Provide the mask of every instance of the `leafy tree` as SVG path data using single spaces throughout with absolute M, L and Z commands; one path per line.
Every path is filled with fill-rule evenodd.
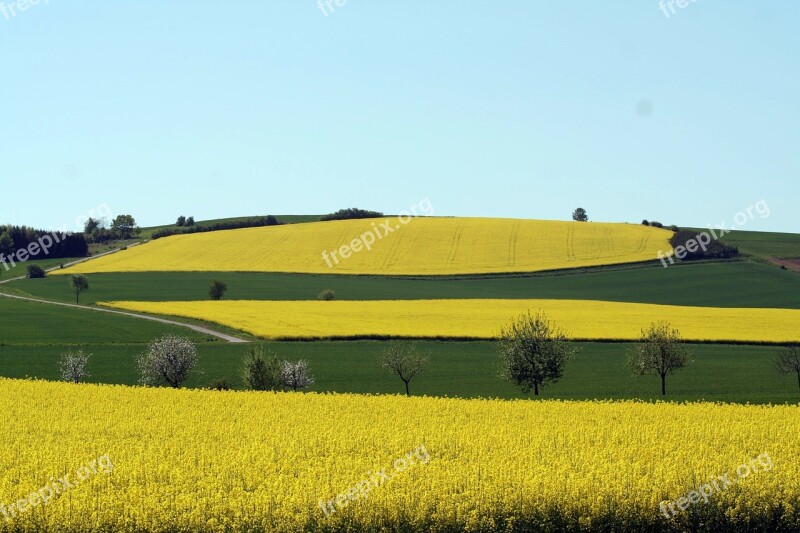
M 119 215 L 112 220 L 111 229 L 118 239 L 129 239 L 139 234 L 140 230 L 134 218 L 130 215 Z
M 182 215 L 178 217 L 175 225 L 178 226 L 184 226 L 186 222 L 186 217 Z
M 580 207 L 573 212 L 572 217 L 574 221 L 577 221 L 584 222 L 588 221 L 588 216 L 585 209 L 584 209 Z
M 76 303 L 79 303 L 79 297 L 80 293 L 84 291 L 89 290 L 89 284 L 88 280 L 85 276 L 81 275 L 71 275 L 69 281 L 71 286 L 76 294 Z
M 90 217 L 89 217 L 84 225 L 84 234 L 88 236 L 92 235 L 94 231 L 100 227 L 100 220 Z
M 172 334 L 167 334 L 149 343 L 147 350 L 138 357 L 138 365 L 141 376 L 141 383 L 147 385 L 167 385 L 177 389 L 186 380 L 196 365 L 197 361 L 196 347 L 189 339 Z
M 186 219 L 185 224 L 188 227 L 190 227 L 195 225 L 195 220 L 193 216 L 191 216 Z
M 69 351 L 61 356 L 60 365 L 61 376 L 63 381 L 75 383 L 79 383 L 91 375 L 85 370 L 90 356 L 84 353 L 80 348 L 77 352 Z
M 800 346 L 788 346 L 787 349 L 778 356 L 775 362 L 775 367 L 778 372 L 783 374 L 796 373 L 798 380 L 798 384 L 800 387 Z
M 282 366 L 277 357 L 272 354 L 265 351 L 263 346 L 259 345 L 252 345 L 243 361 L 242 376 L 245 385 L 248 389 L 261 391 L 272 390 L 280 390 L 281 386 L 281 376 Z
M 32 279 L 45 278 L 46 274 L 45 270 L 38 265 L 32 264 L 27 266 L 27 277 Z
M 319 294 L 318 297 L 319 300 L 327 301 L 331 301 L 335 299 L 335 292 L 331 289 L 326 289 Z
M 538 312 L 533 316 L 529 311 L 515 318 L 500 331 L 499 349 L 502 366 L 501 377 L 521 387 L 526 394 L 533 388 L 535 396 L 539 396 L 539 389 L 549 382 L 555 383 L 562 377 L 566 362 L 575 355 L 576 350 L 563 331 L 549 321 L 543 312 Z
M 209 285 L 209 296 L 214 300 L 220 300 L 224 294 L 227 290 L 227 286 L 224 282 L 217 280 L 212 280 Z
M 281 372 L 281 382 L 284 387 L 289 388 L 296 391 L 300 388 L 306 388 L 315 382 L 310 374 L 307 362 L 303 359 L 295 362 L 289 361 L 283 361 Z
M 404 382 L 406 393 L 410 397 L 409 385 L 410 381 L 418 374 L 427 363 L 428 359 L 427 355 L 418 352 L 416 348 L 413 344 L 392 344 L 380 358 L 380 362 L 382 366 L 398 376 Z
M 643 219 L 641 223 L 642 225 L 649 226 L 650 224 L 648 220 L 647 219 Z
M 14 252 L 14 242 L 13 240 L 7 231 L 0 234 L 0 254 L 8 255 Z
M 661 387 L 662 395 L 666 395 L 666 376 L 671 373 L 688 365 L 691 361 L 689 351 L 685 348 L 679 331 L 672 328 L 667 321 L 653 322 L 647 330 L 643 329 L 639 340 L 627 354 L 627 365 L 638 375 L 658 375 L 661 379 Z

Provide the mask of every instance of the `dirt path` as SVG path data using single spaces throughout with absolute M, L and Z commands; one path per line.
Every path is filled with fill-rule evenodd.
M 39 303 L 80 309 L 126 316 L 141 319 L 187 328 L 200 333 L 210 335 L 228 342 L 235 343 L 245 343 L 249 341 L 229 335 L 201 326 L 135 313 L 87 306 L 85 305 L 66 303 L 37 298 L 14 295 L 0 292 L 0 297 L 4 297 L 8 298 Z M 64 265 L 66 267 L 118 251 L 117 249 L 88 258 L 82 259 L 68 263 Z M 4 280 L 0 280 L 0 285 L 13 281 L 26 278 L 24 276 Z M 53 270 L 60 269 L 60 267 L 48 268 L 48 272 Z

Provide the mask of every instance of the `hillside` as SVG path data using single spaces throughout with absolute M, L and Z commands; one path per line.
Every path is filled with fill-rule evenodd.
M 78 273 L 170 271 L 281 272 L 335 274 L 436 275 L 531 272 L 654 260 L 659 252 L 670 253 L 669 231 L 640 225 L 481 218 L 413 218 L 402 224 L 395 218 L 310 223 L 245 229 L 168 237 L 67 269 L 55 274 Z

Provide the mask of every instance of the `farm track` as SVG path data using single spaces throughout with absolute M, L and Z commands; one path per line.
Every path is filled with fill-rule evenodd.
M 15 295 L 0 292 L 0 297 L 2 297 L 25 301 L 93 311 L 113 314 L 153 321 L 159 323 L 187 328 L 197 332 L 215 337 L 231 343 L 245 343 L 249 341 L 213 330 L 202 326 L 151 316 L 136 313 L 93 307 L 84 305 L 53 301 L 45 299 Z M 65 267 L 80 263 L 104 255 L 114 253 L 119 250 L 115 250 L 84 259 L 65 264 Z M 25 276 L 18 277 L 0 281 L 1 285 L 15 280 L 24 279 Z M 54 267 L 47 270 L 48 272 L 61 267 Z

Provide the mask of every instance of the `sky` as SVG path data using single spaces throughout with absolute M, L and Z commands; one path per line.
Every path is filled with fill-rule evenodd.
M 595 1 L 366 1 L 268 0 L 252 1 L 40 0 L 36 5 L 0 0 L 0 222 L 48 228 L 70 227 L 91 212 L 131 213 L 142 226 L 172 223 L 180 214 L 202 219 L 269 214 L 320 214 L 351 206 L 397 214 L 427 199 L 437 215 L 568 219 L 580 205 L 594 221 L 638 222 L 647 219 L 683 226 L 732 225 L 735 215 L 762 201 L 770 215 L 750 217 L 740 230 L 800 232 L 796 210 L 800 196 L 800 3 L 792 0 L 702 0 L 677 3 L 657 0 Z

